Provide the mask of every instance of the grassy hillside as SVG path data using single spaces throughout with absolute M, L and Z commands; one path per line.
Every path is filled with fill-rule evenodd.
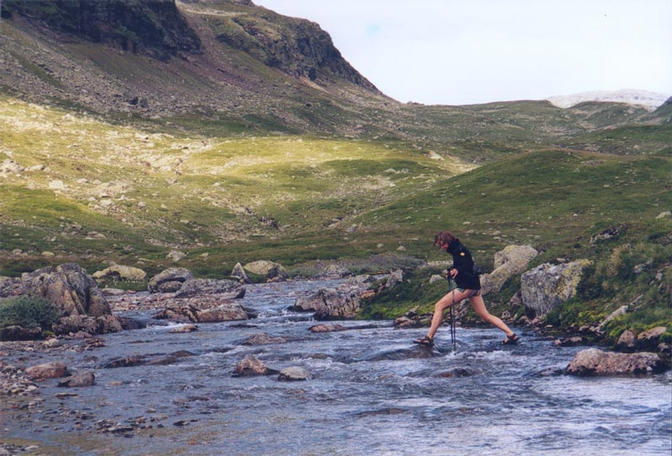
M 263 258 L 275 258 L 291 264 L 320 257 L 361 256 L 346 239 L 356 216 L 422 189 L 436 181 L 468 170 L 472 166 L 408 149 L 399 143 L 336 140 L 307 137 L 222 138 L 177 136 L 161 133 L 146 133 L 131 126 L 121 127 L 63 111 L 5 98 L 0 100 L 0 127 L 5 133 L 0 140 L 0 163 L 3 167 L 0 190 L 2 273 L 15 273 L 43 263 L 77 257 L 97 268 L 103 260 L 123 261 L 158 268 L 166 264 L 165 256 L 172 248 L 192 252 L 185 262 L 208 274 L 228 273 L 235 262 Z M 381 252 L 398 245 L 377 248 L 374 241 L 366 252 Z M 14 249 L 21 249 L 26 255 L 8 255 Z M 56 258 L 41 256 L 44 250 L 56 254 Z

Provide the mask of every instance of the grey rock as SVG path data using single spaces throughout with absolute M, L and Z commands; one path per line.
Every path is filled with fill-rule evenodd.
M 198 326 L 193 324 L 186 324 L 169 330 L 170 333 L 188 333 L 193 332 L 198 330 Z
M 528 245 L 509 245 L 504 249 L 496 253 L 494 257 L 494 269 L 491 273 L 481 275 L 481 282 L 483 293 L 498 292 L 507 280 L 512 277 L 525 271 L 530 261 L 539 254 L 537 250 Z
M 308 296 L 303 296 L 298 298 L 293 309 L 304 311 L 314 311 L 316 319 L 345 318 L 354 318 L 357 314 L 360 308 L 360 298 L 358 290 L 342 290 L 331 288 L 323 288 Z
M 251 283 L 251 281 L 247 275 L 242 265 L 238 262 L 234 267 L 231 273 L 231 276 L 238 279 L 243 283 Z
M 259 260 L 249 263 L 248 263 L 243 266 L 244 270 L 251 273 L 264 278 L 268 281 L 279 281 L 288 279 L 288 275 L 284 267 L 278 263 L 264 260 Z
M 183 282 L 193 279 L 192 273 L 188 270 L 184 268 L 169 268 L 154 276 L 148 283 L 148 289 L 151 293 L 160 292 L 173 292 L 179 290 Z
M 556 306 L 568 300 L 576 294 L 576 290 L 582 276 L 584 268 L 590 264 L 590 260 L 579 260 L 565 264 L 553 265 L 546 263 L 524 273 L 521 277 L 521 299 L 527 309 L 537 316 L 543 316 Z

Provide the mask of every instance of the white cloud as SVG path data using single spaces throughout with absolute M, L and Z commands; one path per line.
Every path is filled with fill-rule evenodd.
M 397 0 L 342 0 L 335 2 L 308 0 L 257 0 L 256 3 L 287 15 L 305 17 L 317 22 L 330 33 L 336 45 L 347 60 L 385 93 L 402 101 L 451 104 L 475 103 L 499 100 L 537 98 L 594 90 L 639 89 L 672 94 L 672 2 L 668 0 L 543 0 L 419 0 L 412 2 Z

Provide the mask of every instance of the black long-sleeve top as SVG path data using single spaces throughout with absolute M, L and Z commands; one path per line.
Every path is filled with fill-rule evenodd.
M 477 290 L 481 288 L 479 277 L 478 273 L 475 270 L 473 259 L 468 249 L 457 239 L 454 239 L 450 244 L 447 250 L 453 257 L 453 268 L 457 269 L 458 273 L 454 280 L 456 281 L 458 287 L 464 289 L 470 289 Z

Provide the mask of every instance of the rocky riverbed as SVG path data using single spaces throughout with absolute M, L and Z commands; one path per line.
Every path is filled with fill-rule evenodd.
M 235 300 L 255 318 L 215 323 L 190 322 L 178 323 L 155 318 L 170 299 L 170 294 L 128 293 L 108 299 L 114 314 L 147 324 L 146 328 L 83 338 L 66 338 L 0 344 L 2 389 L 0 454 L 80 454 L 84 455 L 189 454 L 357 455 L 382 454 L 545 454 L 580 455 L 593 453 L 658 455 L 670 454 L 672 374 L 585 378 L 563 375 L 576 353 L 587 347 L 563 345 L 520 329 L 524 342 L 514 347 L 501 346 L 501 334 L 495 329 L 458 329 L 458 344 L 453 351 L 447 328 L 441 329 L 436 349 L 415 346 L 411 341 L 426 329 L 394 329 L 393 322 L 315 322 L 312 313 L 287 310 L 300 298 L 305 298 L 321 287 L 337 287 L 341 281 L 299 282 L 247 285 L 245 297 Z M 25 368 L 49 362 L 62 362 L 68 371 L 52 370 L 56 378 L 43 378 Z M 78 381 L 90 386 L 66 386 Z

